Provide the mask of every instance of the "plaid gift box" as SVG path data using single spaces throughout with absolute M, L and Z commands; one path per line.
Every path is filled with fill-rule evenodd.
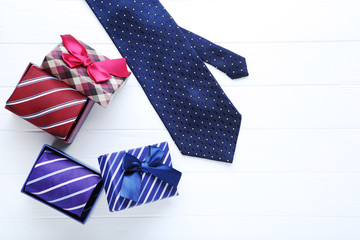
M 59 43 L 50 53 L 46 55 L 41 66 L 45 71 L 51 74 L 60 79 L 95 102 L 104 107 L 108 105 L 115 92 L 124 85 L 127 78 L 123 78 L 117 77 L 112 75 L 110 79 L 104 82 L 98 83 L 94 82 L 88 74 L 86 68 L 82 66 L 71 68 L 63 61 L 62 56 L 63 53 L 69 53 L 68 51 L 62 43 Z M 86 50 L 88 54 L 89 59 L 93 62 L 108 60 L 108 58 L 94 50 L 94 49 L 84 43 L 79 41 Z
M 107 196 L 108 203 L 110 211 L 118 211 L 137 206 L 178 195 L 177 187 L 147 172 L 141 172 L 141 186 L 139 186 L 139 193 L 138 200 L 136 201 L 130 199 L 122 196 L 122 190 L 125 176 L 130 175 L 124 170 L 124 166 L 123 164 L 126 153 L 130 154 L 135 157 L 142 163 L 148 155 L 150 147 L 160 148 L 163 152 L 162 158 L 158 158 L 162 165 L 172 168 L 172 163 L 167 141 L 158 144 L 111 153 L 100 156 L 98 159 L 103 178 L 104 186 Z M 180 180 L 181 173 L 174 169 L 174 170 L 180 174 L 178 180 Z M 129 188 L 135 187 L 130 184 Z

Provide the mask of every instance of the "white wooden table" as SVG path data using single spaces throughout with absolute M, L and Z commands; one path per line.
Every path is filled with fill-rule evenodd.
M 127 84 L 115 98 L 107 109 L 95 106 L 73 143 L 66 146 L 3 108 L 0 111 L 0 187 L 1 191 L 0 210 L 0 239 L 172 239 L 274 239 L 278 240 L 313 239 L 360 239 L 360 4 L 359 0 L 300 0 L 296 1 L 278 0 L 269 1 L 263 0 L 162 0 L 163 4 L 180 25 L 246 57 L 250 77 L 231 81 L 225 74 L 209 66 L 226 93 L 243 116 L 243 120 L 233 165 L 181 155 L 135 78 L 131 76 Z M 87 222 L 84 226 L 21 193 L 20 190 L 43 144 L 53 145 L 98 170 L 97 157 L 102 154 L 164 141 L 169 141 L 174 166 L 183 172 L 178 197 L 114 213 L 109 213 L 104 191 Z M 4 106 L 29 61 L 40 64 L 44 56 L 61 41 L 59 34 L 69 33 L 111 58 L 121 57 L 84 0 L 0 0 L 0 102 Z

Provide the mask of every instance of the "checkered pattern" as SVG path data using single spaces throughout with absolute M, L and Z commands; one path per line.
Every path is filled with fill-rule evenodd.
M 87 73 L 86 68 L 82 66 L 71 68 L 62 60 L 62 53 L 69 53 L 61 42 L 58 46 L 47 55 L 45 57 L 41 66 L 45 71 L 51 74 L 60 79 L 66 83 L 73 88 L 80 92 L 94 101 L 105 108 L 109 103 L 116 90 L 120 88 L 125 82 L 126 78 L 122 78 L 114 76 L 107 81 L 100 83 L 95 83 L 90 77 Z M 84 46 L 87 51 L 90 60 L 94 62 L 108 60 L 108 58 L 103 55 L 98 53 L 92 48 L 85 44 L 81 42 L 80 43 Z

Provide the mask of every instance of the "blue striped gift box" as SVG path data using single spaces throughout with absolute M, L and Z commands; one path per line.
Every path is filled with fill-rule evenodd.
M 178 195 L 177 188 L 172 186 L 152 175 L 148 173 L 142 173 L 141 193 L 138 202 L 120 196 L 120 191 L 124 175 L 124 171 L 121 166 L 125 153 L 128 153 L 136 157 L 141 161 L 143 161 L 146 154 L 147 154 L 149 146 L 143 146 L 145 147 L 136 148 L 124 151 L 116 152 L 103 155 L 98 158 L 101 171 L 103 177 L 104 187 L 107 195 L 107 199 L 110 212 L 118 211 L 166 198 Z M 164 152 L 164 156 L 162 160 L 162 163 L 168 166 L 172 166 L 171 158 L 167 141 L 161 143 L 152 145 L 152 146 L 161 148 Z

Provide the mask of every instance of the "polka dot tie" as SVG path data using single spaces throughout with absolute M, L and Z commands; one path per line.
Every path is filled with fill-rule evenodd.
M 128 65 L 132 70 L 156 111 L 160 117 L 180 150 L 182 154 L 226 162 L 232 162 L 241 121 L 241 116 L 221 88 L 204 63 L 212 64 L 232 78 L 244 77 L 248 75 L 244 58 L 178 26 L 158 0 L 141 1 L 137 0 L 107 1 L 87 0 L 87 2 L 107 32 L 122 55 L 127 58 Z

